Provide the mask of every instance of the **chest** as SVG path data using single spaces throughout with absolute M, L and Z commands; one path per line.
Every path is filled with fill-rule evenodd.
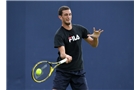
M 64 42 L 67 44 L 75 43 L 76 42 L 80 42 L 82 38 L 82 32 L 79 31 L 81 30 L 73 30 L 69 31 L 65 31 L 64 34 Z

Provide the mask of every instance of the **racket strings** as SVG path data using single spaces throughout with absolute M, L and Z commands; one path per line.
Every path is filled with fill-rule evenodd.
M 49 78 L 52 74 L 55 68 L 56 68 L 61 64 L 63 64 L 66 60 L 67 59 L 63 60 L 60 62 L 53 62 L 45 61 L 41 61 L 36 64 L 35 65 L 32 70 L 32 77 L 34 81 L 39 83 L 43 82 Z M 42 72 L 39 76 L 38 74 L 37 76 L 36 71 L 39 67 L 40 68 Z
M 40 81 L 47 78 L 50 73 L 50 64 L 46 63 L 41 63 L 37 65 L 34 70 L 34 78 L 36 81 Z M 43 72 L 39 75 L 36 74 L 36 71 L 39 67 L 42 71 Z

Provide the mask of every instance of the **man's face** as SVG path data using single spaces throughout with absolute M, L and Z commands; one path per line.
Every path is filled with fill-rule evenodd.
M 68 10 L 63 10 L 62 12 L 62 16 L 60 16 L 60 20 L 61 19 L 63 24 L 70 25 L 71 24 L 72 14 L 70 9 Z

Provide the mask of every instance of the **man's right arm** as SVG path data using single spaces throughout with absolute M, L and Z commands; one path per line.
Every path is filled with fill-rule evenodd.
M 64 46 L 60 46 L 59 48 L 58 46 L 59 53 L 60 51 L 60 56 L 62 59 L 67 58 L 68 60 L 67 59 L 66 63 L 70 63 L 72 59 L 72 56 L 69 55 L 65 53 L 65 47 Z

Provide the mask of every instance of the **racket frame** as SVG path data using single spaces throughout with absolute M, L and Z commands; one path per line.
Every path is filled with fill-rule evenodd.
M 32 69 L 32 78 L 35 82 L 40 83 L 46 81 L 52 74 L 55 68 L 64 63 L 68 60 L 66 58 L 57 62 L 50 62 L 46 60 L 38 61 L 40 62 L 36 63 Z M 49 76 L 47 76 L 43 79 L 42 80 L 38 80 L 36 79 L 34 73 L 35 75 L 35 68 L 42 63 L 48 63 L 50 66 L 50 71 L 48 75 Z M 56 65 L 54 67 L 51 65 Z

